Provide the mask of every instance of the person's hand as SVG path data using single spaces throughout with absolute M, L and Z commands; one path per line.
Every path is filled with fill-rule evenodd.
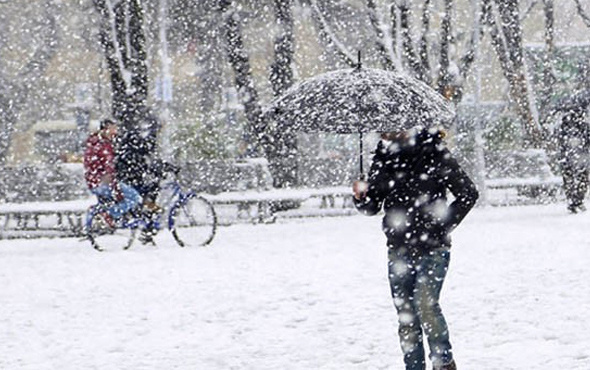
M 361 180 L 357 180 L 353 182 L 353 194 L 354 198 L 358 200 L 362 200 L 366 197 L 369 185 L 367 181 Z
M 100 180 L 101 185 L 104 185 L 111 186 L 114 181 L 114 176 L 111 174 L 104 174 L 100 179 Z

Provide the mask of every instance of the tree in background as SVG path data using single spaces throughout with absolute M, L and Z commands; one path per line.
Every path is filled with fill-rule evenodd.
M 46 0 L 42 8 L 41 17 L 36 22 L 33 33 L 37 35 L 35 40 L 36 48 L 30 57 L 15 76 L 9 76 L 4 73 L 4 69 L 0 67 L 0 165 L 5 163 L 13 134 L 19 118 L 32 98 L 42 82 L 42 78 L 49 64 L 59 48 L 59 36 L 57 30 L 57 17 L 59 10 L 58 4 L 53 0 Z M 4 38 L 6 31 L 1 28 L 8 23 L 6 18 L 10 14 L 2 11 L 2 7 L 9 4 L 0 4 L 0 49 L 8 47 L 7 42 Z
M 146 38 L 144 32 L 144 8 L 141 0 L 93 0 L 95 7 L 101 18 L 99 37 L 106 59 L 111 82 L 112 94 L 112 115 L 120 124 L 120 142 L 118 156 L 118 172 L 122 179 L 133 185 L 138 185 L 140 181 L 138 169 L 145 167 L 144 161 L 155 155 L 155 151 L 159 129 L 159 123 L 154 114 L 150 112 L 147 105 L 148 95 L 148 71 L 146 47 Z
M 471 24 L 466 29 L 458 30 L 455 14 L 457 5 L 455 0 L 444 0 L 438 23 L 433 23 L 433 0 L 414 2 L 406 0 L 389 1 L 363 0 L 366 8 L 367 23 L 373 30 L 374 45 L 382 67 L 389 70 L 402 69 L 428 84 L 456 103 L 460 102 L 465 83 L 472 67 L 480 40 L 487 34 L 500 63 L 503 75 L 508 83 L 510 101 L 522 125 L 525 136 L 525 145 L 543 148 L 547 134 L 547 120 L 552 113 L 546 108 L 553 94 L 552 86 L 555 80 L 552 68 L 554 56 L 554 0 L 531 1 L 525 9 L 520 1 L 486 0 L 473 0 L 470 5 L 476 10 Z M 522 22 L 539 2 L 543 5 L 545 40 L 545 60 L 543 66 L 543 79 L 537 92 L 530 84 L 525 65 Z M 327 15 L 331 2 L 319 2 L 315 0 L 306 0 L 311 6 L 320 36 L 345 63 L 352 66 L 355 62 L 347 44 L 333 29 L 330 23 L 335 20 Z M 579 15 L 590 28 L 590 20 L 579 0 L 574 0 Z M 458 34 L 467 35 L 463 44 L 459 46 Z M 419 24 L 414 21 L 414 15 L 419 15 Z M 455 50 L 463 51 L 460 56 Z
M 124 131 L 132 131 L 137 129 L 137 125 L 141 114 L 146 108 L 148 93 L 148 73 L 146 47 L 146 41 L 143 28 L 143 7 L 140 0 L 122 0 L 118 1 L 104 0 L 94 0 L 95 7 L 101 17 L 99 37 L 107 63 L 111 81 L 112 93 L 112 116 L 119 121 Z
M 261 147 L 269 163 L 274 187 L 289 187 L 297 184 L 296 158 L 297 150 L 296 133 L 273 131 L 272 126 L 264 119 L 257 89 L 255 85 L 249 56 L 244 44 L 240 15 L 231 0 L 219 0 L 219 11 L 222 15 L 225 29 L 224 34 L 229 62 L 234 73 L 234 80 L 238 91 L 238 95 L 244 107 L 244 112 L 251 129 L 255 136 L 255 140 Z M 269 76 L 274 95 L 278 96 L 293 84 L 293 75 L 292 68 L 294 48 L 292 5 L 292 0 L 273 0 L 278 31 L 274 41 L 274 47 L 275 53 Z
M 404 0 L 400 1 L 380 2 L 373 0 L 364 0 L 364 14 L 367 18 L 367 23 L 373 31 L 373 44 L 377 51 L 381 67 L 387 70 L 404 70 L 436 89 L 443 95 L 457 103 L 461 100 L 463 85 L 474 61 L 475 49 L 475 41 L 477 29 L 474 25 L 469 29 L 461 31 L 470 36 L 463 48 L 463 55 L 459 57 L 452 52 L 457 48 L 454 13 L 455 9 L 455 0 L 444 0 L 444 7 L 438 28 L 440 29 L 438 41 L 433 39 L 433 5 L 431 0 L 425 0 L 421 3 Z M 331 28 L 328 3 L 320 2 L 316 0 L 307 0 L 311 7 L 318 30 L 318 34 L 332 47 L 347 65 L 353 66 L 356 62 L 346 43 Z M 420 15 L 419 26 L 414 25 L 413 15 Z

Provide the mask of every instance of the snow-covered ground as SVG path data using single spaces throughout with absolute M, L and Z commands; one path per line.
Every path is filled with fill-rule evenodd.
M 396 331 L 396 317 L 389 293 L 386 269 L 386 253 L 379 218 L 359 216 L 292 220 L 266 225 L 238 225 L 221 228 L 211 247 L 178 249 L 169 235 L 161 235 L 158 247 L 138 246 L 128 251 L 112 250 L 100 254 L 84 243 L 74 239 L 2 240 L 0 249 L 0 369 L 316 369 L 403 369 Z M 455 232 L 451 265 L 441 302 L 449 324 L 459 369 L 470 370 L 590 369 L 590 214 L 568 215 L 562 203 L 545 206 L 486 208 L 475 210 Z

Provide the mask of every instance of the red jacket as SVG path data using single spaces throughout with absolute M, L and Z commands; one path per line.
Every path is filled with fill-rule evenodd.
M 91 134 L 87 140 L 84 156 L 85 179 L 89 188 L 93 189 L 102 184 L 108 183 L 114 190 L 116 183 L 115 156 L 114 147 L 112 141 L 104 137 L 99 132 Z

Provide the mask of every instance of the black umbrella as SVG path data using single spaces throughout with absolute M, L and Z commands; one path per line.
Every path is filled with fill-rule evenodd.
M 359 62 L 359 68 L 340 70 L 324 73 L 298 83 L 272 102 L 265 110 L 265 116 L 273 120 L 280 130 L 309 132 L 360 133 L 361 157 L 361 177 L 363 173 L 362 164 L 362 132 L 385 132 L 406 130 L 418 126 L 428 127 L 433 126 L 448 126 L 453 119 L 454 113 L 449 103 L 432 88 L 420 81 L 404 74 L 377 69 L 361 68 Z

